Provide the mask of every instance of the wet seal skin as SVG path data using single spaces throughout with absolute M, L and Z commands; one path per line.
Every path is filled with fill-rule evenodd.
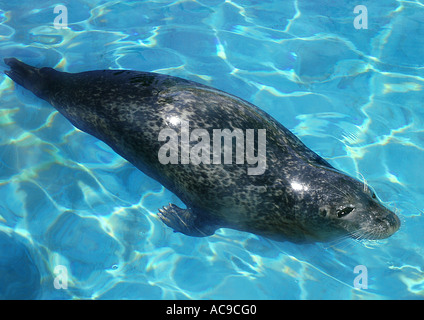
M 172 204 L 159 209 L 158 216 L 164 223 L 178 232 L 197 237 L 212 235 L 218 228 L 229 228 L 249 232 L 280 241 L 289 241 L 299 243 L 324 242 L 347 236 L 363 239 L 380 239 L 389 237 L 399 229 L 400 221 L 396 215 L 382 205 L 368 186 L 334 168 L 330 164 L 308 148 L 287 129 L 269 115 L 255 106 L 241 99 L 216 89 L 194 82 L 171 76 L 153 73 L 123 70 L 105 70 L 76 73 L 59 72 L 51 68 L 34 68 L 12 57 L 4 60 L 10 68 L 6 73 L 11 79 L 51 104 L 76 127 L 102 140 L 129 162 L 178 196 L 187 205 L 185 209 Z M 162 130 L 171 129 L 178 135 L 177 140 L 181 142 L 183 133 L 179 128 L 181 123 L 187 123 L 191 128 L 205 130 L 212 136 L 214 129 L 245 130 L 266 130 L 265 168 L 256 174 L 248 174 L 247 170 L 253 165 L 245 161 L 236 161 L 236 152 L 232 150 L 232 161 L 189 163 L 159 161 L 159 151 L 167 142 L 158 138 Z M 259 152 L 259 137 L 254 137 L 254 152 Z M 177 151 L 181 159 L 182 145 L 177 145 L 175 150 L 169 147 L 169 152 Z M 189 145 L 193 148 L 198 141 L 189 140 Z

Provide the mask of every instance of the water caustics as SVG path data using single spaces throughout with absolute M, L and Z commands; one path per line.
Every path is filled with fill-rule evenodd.
M 169 202 L 178 204 L 179 200 L 159 184 L 132 167 L 103 143 L 73 127 L 57 111 L 17 87 L 3 74 L 0 79 L 0 248 L 11 245 L 16 251 L 1 251 L 0 271 L 19 261 L 26 261 L 19 271 L 26 277 L 15 277 L 0 287 L 9 289 L 0 293 L 14 297 L 48 299 L 94 298 L 101 299 L 199 299 L 422 298 L 424 281 L 422 247 L 424 198 L 422 160 L 424 156 L 424 112 L 422 107 L 424 82 L 424 42 L 417 36 L 423 32 L 424 8 L 420 1 L 382 1 L 368 5 L 368 30 L 355 30 L 353 8 L 348 0 L 332 4 L 302 0 L 286 1 L 241 1 L 227 0 L 158 1 L 63 1 L 68 10 L 68 29 L 54 29 L 54 5 L 47 1 L 0 2 L 0 57 L 16 56 L 33 65 L 51 66 L 63 71 L 76 72 L 98 69 L 127 69 L 160 72 L 200 82 L 231 93 L 257 105 L 290 129 L 308 146 L 336 167 L 369 184 L 381 200 L 401 217 L 403 227 L 392 238 L 375 241 L 358 241 L 346 239 L 332 243 L 300 246 L 269 241 L 251 234 L 221 228 L 213 237 L 199 239 L 173 233 L 157 219 L 156 210 Z M 354 267 L 365 265 L 369 271 L 368 289 L 354 289 Z M 68 272 L 68 289 L 54 289 L 55 268 L 64 265 Z M 292 188 L 301 190 L 309 186 L 293 180 Z

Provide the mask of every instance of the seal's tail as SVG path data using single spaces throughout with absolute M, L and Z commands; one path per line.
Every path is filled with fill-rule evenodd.
M 47 68 L 42 68 L 40 69 L 26 64 L 20 61 L 15 58 L 5 58 L 4 62 L 12 69 L 3 71 L 5 74 L 18 84 L 31 91 L 40 98 L 45 99 L 45 95 L 47 87 L 47 83 L 45 73 L 55 69 Z

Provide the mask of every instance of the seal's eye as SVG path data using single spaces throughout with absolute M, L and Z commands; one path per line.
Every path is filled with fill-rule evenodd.
M 345 208 L 338 210 L 337 209 L 337 214 L 338 218 L 341 218 L 347 215 L 353 211 L 354 209 L 354 207 L 345 207 Z
M 376 195 L 373 191 L 372 193 L 372 198 L 375 199 L 376 199 Z

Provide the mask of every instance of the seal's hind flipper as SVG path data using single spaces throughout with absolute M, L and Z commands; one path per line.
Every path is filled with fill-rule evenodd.
M 191 209 L 182 209 L 177 206 L 173 204 L 168 204 L 170 205 L 159 209 L 158 217 L 168 226 L 174 229 L 175 232 L 180 232 L 186 235 L 190 236 L 199 237 L 203 237 L 213 235 L 217 228 L 213 226 L 206 223 L 202 223 L 195 211 Z
M 20 61 L 15 58 L 5 58 L 4 60 L 5 64 L 12 68 L 9 70 L 5 70 L 4 73 L 15 82 L 20 85 L 32 91 L 32 87 L 33 83 L 36 83 L 40 81 L 39 69 L 26 64 Z
M 53 75 L 58 73 L 57 71 L 51 68 L 37 68 L 26 64 L 19 60 L 15 58 L 5 58 L 4 60 L 5 64 L 9 66 L 11 70 L 5 70 L 4 73 L 16 83 L 25 88 L 29 90 L 42 99 L 46 99 L 46 93 L 50 84 L 47 80 L 51 79 Z

